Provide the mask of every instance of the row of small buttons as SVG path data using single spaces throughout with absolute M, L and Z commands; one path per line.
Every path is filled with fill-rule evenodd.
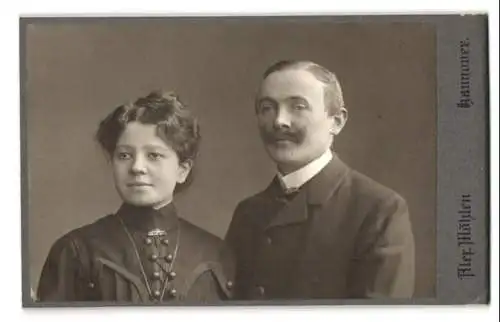
M 177 275 L 174 271 L 173 271 L 166 273 L 166 279 L 164 283 L 167 283 L 175 279 Z M 162 277 L 162 273 L 159 271 L 155 271 L 152 275 L 152 279 L 157 281 L 157 282 L 161 281 Z M 161 293 L 159 289 L 155 289 L 157 290 L 154 290 L 152 295 L 157 299 L 160 299 L 161 295 Z M 175 297 L 176 293 L 176 289 L 171 289 L 168 294 L 173 297 Z M 161 288 L 163 283 L 156 284 L 158 288 Z
M 154 272 L 153 273 L 153 279 L 157 280 L 161 279 L 161 273 L 160 271 L 156 271 Z M 176 275 L 177 274 L 173 271 L 170 271 L 167 276 L 169 280 L 171 280 L 175 279 Z
M 168 295 L 173 298 L 177 296 L 177 290 L 175 288 L 168 290 Z M 153 299 L 159 299 L 161 296 L 161 292 L 159 290 L 155 290 L 153 293 Z
M 261 285 L 257 285 L 255 288 L 256 293 L 261 297 L 264 297 L 266 293 L 266 291 L 265 287 Z M 269 236 L 268 235 L 265 239 L 265 244 L 268 245 L 272 245 L 273 243 L 273 239 Z
M 145 242 L 147 245 L 151 245 L 153 243 L 153 239 L 149 237 L 148 236 L 145 240 Z M 169 243 L 168 239 L 161 239 L 161 242 L 165 245 L 169 245 Z
M 167 234 L 163 230 L 161 233 L 154 231 L 148 233 L 149 236 L 144 239 L 145 245 L 157 245 L 154 240 L 158 241 L 165 246 L 169 246 L 169 240 L 163 237 Z M 161 300 L 163 292 L 160 290 L 162 283 L 161 282 L 163 275 L 161 270 L 157 270 L 152 273 L 152 280 L 157 281 L 154 284 L 159 288 L 152 291 L 152 295 L 151 293 L 152 300 Z M 172 263 L 174 259 L 172 254 L 162 255 L 155 253 L 149 255 L 149 260 L 154 263 L 157 263 L 157 265 L 162 265 L 158 262 L 161 260 L 165 260 L 168 264 Z M 164 283 L 166 283 L 175 279 L 176 275 L 177 274 L 173 271 L 166 273 L 166 279 Z M 171 288 L 171 289 L 167 291 L 168 296 L 174 297 L 178 294 L 175 288 Z M 161 284 L 156 284 L 158 282 Z
M 157 261 L 159 259 L 164 258 L 167 263 L 171 263 L 173 260 L 173 256 L 172 254 L 168 254 L 163 256 L 159 256 L 158 254 L 154 254 L 150 255 L 150 260 L 153 262 Z

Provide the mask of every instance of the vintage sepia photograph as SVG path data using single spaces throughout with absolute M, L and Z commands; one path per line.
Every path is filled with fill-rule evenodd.
M 483 275 L 478 259 L 470 259 L 484 247 L 472 235 L 471 205 L 485 198 L 468 190 L 460 192 L 455 211 L 461 213 L 459 231 L 454 220 L 451 226 L 453 236 L 440 228 L 438 161 L 439 104 L 438 25 L 426 19 L 327 17 L 229 17 L 21 18 L 21 76 L 23 135 L 23 271 L 23 306 L 37 306 L 297 304 L 318 301 L 371 300 L 393 302 L 433 301 L 439 298 L 440 257 L 453 267 L 453 280 Z M 440 235 L 461 246 L 461 267 L 439 252 Z M 466 91 L 468 79 L 461 77 L 462 92 L 455 110 L 482 103 Z M 464 73 L 467 41 L 455 49 Z

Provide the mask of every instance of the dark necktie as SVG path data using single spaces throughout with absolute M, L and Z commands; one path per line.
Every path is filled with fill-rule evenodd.
M 299 193 L 300 189 L 301 188 L 294 188 L 286 189 L 282 188 L 280 192 L 280 194 L 279 198 L 282 199 L 286 199 L 284 200 L 290 201 Z

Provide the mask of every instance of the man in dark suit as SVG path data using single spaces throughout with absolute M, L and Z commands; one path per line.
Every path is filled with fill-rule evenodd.
M 267 152 L 277 166 L 277 174 L 265 190 L 239 203 L 236 209 L 226 237 L 237 258 L 237 273 L 234 290 L 237 299 L 293 299 L 408 298 L 413 295 L 414 281 L 414 242 L 408 209 L 405 200 L 397 193 L 348 167 L 333 150 L 333 138 L 340 133 L 347 120 L 341 88 L 335 75 L 320 65 L 305 61 L 283 61 L 272 66 L 266 71 L 256 99 L 256 112 L 260 133 Z

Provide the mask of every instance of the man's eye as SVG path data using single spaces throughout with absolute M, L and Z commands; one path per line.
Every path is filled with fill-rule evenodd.
M 291 106 L 296 110 L 303 110 L 307 109 L 308 106 L 306 104 L 300 103 L 296 103 Z
M 273 104 L 269 103 L 261 103 L 259 106 L 259 111 L 262 112 L 266 112 L 274 108 Z

